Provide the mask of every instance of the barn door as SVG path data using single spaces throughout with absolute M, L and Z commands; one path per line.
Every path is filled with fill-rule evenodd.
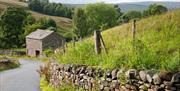
M 40 54 L 40 51 L 38 50 L 35 51 L 36 56 L 37 58 Z

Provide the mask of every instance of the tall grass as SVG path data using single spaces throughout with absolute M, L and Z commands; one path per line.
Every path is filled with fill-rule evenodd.
M 153 16 L 145 19 L 143 19 L 137 22 L 137 32 L 136 39 L 133 43 L 131 34 L 131 28 L 132 24 L 130 23 L 124 24 L 102 32 L 102 35 L 104 39 L 106 46 L 108 50 L 108 55 L 104 52 L 98 55 L 95 54 L 94 48 L 93 37 L 85 39 L 83 41 L 76 43 L 76 47 L 72 47 L 70 42 L 68 45 L 69 46 L 64 55 L 60 54 L 56 54 L 55 56 L 59 61 L 60 63 L 69 64 L 82 64 L 99 67 L 106 68 L 110 68 L 110 69 L 119 67 L 120 68 L 126 68 L 149 69 L 167 70 L 174 71 L 180 71 L 180 61 L 179 57 L 180 41 L 180 10 L 174 10 L 176 11 L 169 12 L 165 14 Z

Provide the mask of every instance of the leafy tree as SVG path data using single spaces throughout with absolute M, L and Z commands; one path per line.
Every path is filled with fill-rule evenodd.
M 139 11 L 128 11 L 128 12 L 122 15 L 122 18 L 123 22 L 127 22 L 132 19 L 139 18 L 143 17 L 142 16 L 142 13 Z
M 168 10 L 165 6 L 161 5 L 154 4 L 150 5 L 148 9 L 144 11 L 143 16 L 147 16 L 152 15 L 160 14 L 167 11 Z
M 23 28 L 24 24 L 25 21 L 28 15 L 27 11 L 26 13 L 24 9 L 15 7 L 8 7 L 2 14 L 0 18 L 0 25 L 1 27 L 0 32 L 2 33 L 1 37 L 1 41 L 2 41 L 4 45 L 3 47 L 9 48 L 10 47 L 19 47 L 23 44 L 21 40 L 21 37 L 24 32 L 22 28 Z
M 40 0 L 30 0 L 28 4 L 29 8 L 35 11 L 37 11 L 42 12 L 43 8 L 41 3 Z
M 36 21 L 34 17 L 29 14 L 26 18 L 24 22 L 24 25 L 30 25 L 35 23 Z
M 40 29 L 44 26 L 40 23 L 35 23 L 31 25 L 30 24 L 25 26 L 24 29 L 25 30 L 24 35 L 24 39 L 25 37 L 26 36 L 32 32 L 37 31 L 35 30 Z
M 87 35 L 88 33 L 87 28 L 87 24 L 85 11 L 81 8 L 76 8 L 74 13 L 73 20 L 73 32 L 75 33 L 78 38 L 80 38 L 81 36 L 81 38 Z
M 58 5 L 55 10 L 57 16 L 64 16 L 65 12 L 61 5 Z
M 118 13 L 117 18 L 118 18 L 124 14 L 122 13 L 121 10 L 118 5 L 114 5 L 114 7 Z
M 50 15 L 54 15 L 70 18 L 72 18 L 72 9 L 65 6 L 60 3 L 49 3 L 49 1 L 47 0 L 30 0 L 28 6 L 30 9 L 38 12 Z
M 38 22 L 42 25 L 42 29 L 46 29 L 50 27 L 52 27 L 56 28 L 57 27 L 56 23 L 53 19 L 44 17 L 45 18 L 41 18 Z
M 89 27 L 88 31 L 89 29 L 92 33 L 94 30 L 102 29 L 102 25 L 105 29 L 115 26 L 113 25 L 116 25 L 117 21 L 116 23 L 117 19 L 117 11 L 114 7 L 113 5 L 109 5 L 104 3 L 98 3 L 94 4 L 90 4 L 85 7 L 85 12 L 87 16 L 86 18 L 88 23 L 88 25 L 92 26 L 91 27 Z

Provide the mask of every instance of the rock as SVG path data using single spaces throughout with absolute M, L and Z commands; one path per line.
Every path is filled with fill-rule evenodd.
M 162 71 L 159 73 L 159 76 L 163 82 L 164 80 L 167 81 L 171 81 L 172 77 L 173 77 L 173 73 L 172 72 Z
M 120 83 L 118 80 L 113 80 L 111 84 L 111 87 L 114 88 L 119 89 Z
M 108 87 L 104 87 L 104 91 L 110 91 L 110 88 Z
M 102 85 L 100 85 L 99 89 L 100 87 L 100 91 L 104 91 L 104 86 Z
M 146 90 L 149 88 L 144 85 L 142 85 L 138 88 L 143 90 L 147 91 Z
M 94 75 L 93 76 L 94 69 L 91 67 L 87 67 L 86 72 L 86 73 L 89 77 L 93 77 Z
M 138 81 L 138 83 L 142 85 L 144 83 L 142 81 Z
M 106 78 L 112 78 L 111 71 L 109 70 L 107 70 L 106 74 Z
M 108 81 L 104 80 L 102 82 L 101 80 L 101 85 L 105 86 L 103 87 L 108 87 L 109 85 Z
M 145 84 L 144 85 L 148 88 L 152 87 L 150 86 L 152 85 L 147 83 Z
M 152 89 L 148 89 L 148 91 L 155 91 Z
M 130 84 L 126 84 L 125 86 L 127 89 L 131 89 L 131 85 Z
M 97 72 L 98 77 L 103 77 L 104 71 L 102 69 L 98 69 Z
M 165 85 L 163 84 L 160 85 L 161 88 L 165 88 Z
M 131 69 L 126 72 L 126 77 L 130 79 L 135 79 L 137 74 L 137 70 L 135 69 Z
M 134 91 L 138 91 L 138 88 L 137 87 L 132 85 L 131 87 L 131 91 L 133 90 Z
M 158 74 L 155 74 L 153 77 L 153 82 L 156 86 L 157 85 L 161 84 L 161 80 Z
M 117 80 L 117 74 L 119 70 L 118 69 L 114 69 L 111 74 L 112 75 L 112 79 L 115 80 Z
M 148 70 L 147 73 L 146 78 L 149 83 L 152 83 L 153 79 L 154 78 L 152 78 L 155 72 L 154 70 Z
M 84 66 L 82 66 L 79 72 L 81 74 L 85 74 L 86 67 Z
M 180 72 L 175 74 L 174 74 L 171 80 L 172 83 L 180 83 Z
M 139 73 L 140 79 L 144 82 L 148 81 L 147 80 L 146 78 L 147 72 L 143 70 L 144 71 L 140 71 Z
M 166 86 L 172 86 L 172 83 L 167 81 L 163 81 L 163 84 Z
M 147 73 L 146 78 L 149 83 L 152 83 L 152 79 L 153 80 L 151 76 L 148 74 Z
M 109 82 L 107 83 L 111 83 L 112 79 L 110 78 L 105 79 Z

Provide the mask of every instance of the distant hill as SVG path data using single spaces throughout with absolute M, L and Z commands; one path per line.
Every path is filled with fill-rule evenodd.
M 47 15 L 32 11 L 28 9 L 27 4 L 28 3 L 20 2 L 17 0 L 0 0 L 0 15 L 2 11 L 9 6 L 15 6 L 24 8 L 29 12 L 33 15 L 31 16 L 34 16 L 37 20 L 44 17 L 49 17 L 53 19 L 57 24 L 59 26 L 64 30 L 70 29 L 72 26 L 72 20 L 64 17 L 60 17 Z
M 150 2 L 139 2 L 125 3 L 120 3 L 115 5 L 119 5 L 119 6 L 123 12 L 129 11 L 132 10 L 137 10 L 141 11 L 147 9 L 149 5 L 153 4 L 157 3 L 155 4 L 160 4 L 165 6 L 169 9 L 173 9 L 180 8 L 180 2 L 154 2 L 148 1 Z M 69 7 L 81 7 L 85 6 L 85 4 L 63 4 Z
M 141 11 L 147 9 L 149 5 L 154 4 L 158 4 L 166 6 L 167 8 L 171 10 L 172 9 L 180 8 L 180 2 L 135 2 L 133 3 L 122 3 L 118 4 L 119 6 L 122 10 L 124 12 L 131 10 L 137 10 Z

